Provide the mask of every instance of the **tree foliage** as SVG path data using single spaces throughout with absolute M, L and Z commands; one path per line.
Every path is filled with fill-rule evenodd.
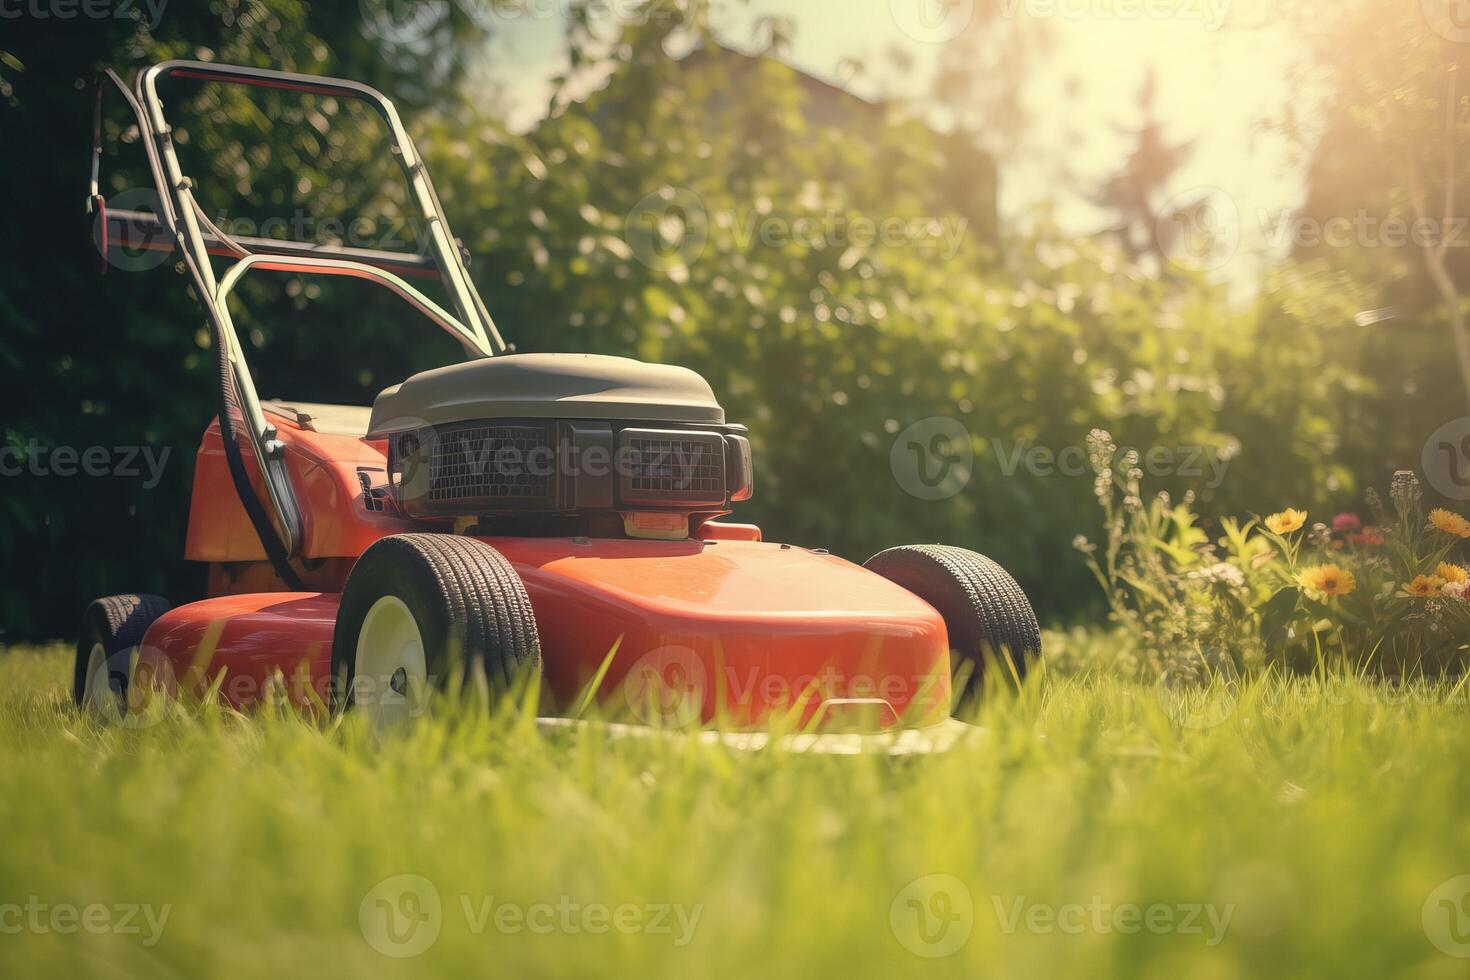
M 1278 125 L 1313 149 L 1304 214 L 1313 230 L 1337 227 L 1342 231 L 1296 243 L 1296 253 L 1348 272 L 1377 288 L 1379 301 L 1401 316 L 1399 345 L 1412 344 L 1415 364 L 1457 365 L 1461 391 L 1452 395 L 1443 372 L 1435 371 L 1405 394 L 1450 396 L 1462 410 L 1470 393 L 1470 329 L 1463 318 L 1464 292 L 1470 280 L 1470 202 L 1460 190 L 1470 172 L 1470 89 L 1464 77 L 1470 66 L 1470 39 L 1451 0 L 1426 0 L 1420 5 L 1371 0 L 1329 5 L 1310 0 L 1293 9 L 1311 50 L 1310 81 L 1325 84 L 1320 114 L 1288 113 Z M 1402 373 L 1380 375 L 1386 384 L 1397 386 Z M 1387 362 L 1402 370 L 1402 357 Z M 1443 320 L 1448 320 L 1448 338 L 1443 337 Z

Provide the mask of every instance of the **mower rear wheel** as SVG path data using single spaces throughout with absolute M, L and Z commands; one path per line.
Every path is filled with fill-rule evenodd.
M 354 566 L 342 593 L 332 650 L 332 698 L 334 711 L 350 708 L 369 713 L 375 723 L 396 723 L 424 714 L 433 688 L 475 689 L 484 681 L 493 696 L 506 693 L 517 681 L 537 682 L 541 666 L 539 643 L 532 607 L 518 574 L 502 554 L 480 540 L 447 534 L 403 534 L 381 539 L 368 548 Z
M 1009 664 L 1017 680 L 1024 677 L 1030 662 L 1040 655 L 1041 641 L 1038 621 L 1027 597 L 1011 575 L 990 559 L 973 551 L 950 546 L 920 545 L 891 548 L 871 557 L 863 566 L 912 592 L 936 608 L 944 620 L 955 659 L 953 666 L 962 683 L 955 696 L 956 707 L 967 702 L 979 690 L 988 661 Z
M 169 601 L 157 596 L 129 594 L 100 598 L 91 603 L 83 615 L 76 651 L 73 685 L 73 701 L 79 708 L 96 712 L 108 720 L 119 721 L 125 716 L 135 651 L 142 645 L 146 632 L 155 620 L 170 609 Z

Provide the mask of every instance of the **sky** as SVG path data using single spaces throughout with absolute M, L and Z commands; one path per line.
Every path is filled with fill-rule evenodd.
M 1211 262 L 1212 274 L 1239 295 L 1253 293 L 1265 264 L 1283 252 L 1279 216 L 1301 202 L 1303 160 L 1266 124 L 1279 117 L 1291 99 L 1311 97 L 1293 86 L 1289 69 L 1300 54 L 1284 24 L 1270 14 L 1269 0 L 753 0 L 723 6 L 716 19 L 717 34 L 730 46 L 750 49 L 760 17 L 790 17 L 796 28 L 786 58 L 798 68 L 866 95 L 923 99 L 930 92 L 942 47 L 962 30 L 982 29 L 981 21 L 1028 18 L 1048 31 L 1054 46 L 1040 68 L 1029 73 L 1023 92 L 1028 121 L 1026 145 L 1001 162 L 1001 216 L 1014 224 L 1030 220 L 1042 204 L 1052 204 L 1054 217 L 1068 233 L 1087 234 L 1107 224 L 1104 216 L 1088 203 L 1085 192 L 1121 167 L 1132 145 L 1126 129 L 1138 123 L 1137 96 L 1146 72 L 1156 73 L 1158 113 L 1172 142 L 1193 142 L 1194 151 L 1168 191 L 1185 199 L 1208 194 L 1218 212 L 1238 229 L 1238 244 L 1228 261 Z M 557 0 L 528 4 L 535 13 L 506 19 L 488 51 L 487 69 L 503 90 L 518 126 L 533 125 L 547 102 L 547 83 L 564 56 Z M 889 49 L 900 49 L 910 62 L 903 72 L 892 68 Z M 872 70 L 854 78 L 846 64 L 860 58 Z

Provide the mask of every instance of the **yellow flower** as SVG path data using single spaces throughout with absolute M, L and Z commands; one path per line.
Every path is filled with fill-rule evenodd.
M 1470 521 L 1446 509 L 1433 509 L 1428 516 L 1432 526 L 1444 533 L 1464 539 L 1470 537 Z
M 1298 579 L 1303 588 L 1330 596 L 1340 596 L 1352 593 L 1357 587 L 1355 576 L 1351 573 L 1334 564 L 1307 567 L 1300 574 Z
M 1425 598 L 1438 596 L 1444 584 L 1443 579 L 1421 575 L 1415 578 L 1405 589 L 1405 594 L 1409 596 Z
M 1470 571 L 1462 567 L 1448 563 L 1441 563 L 1436 570 L 1434 577 L 1443 580 L 1444 584 L 1457 583 L 1464 583 L 1470 580 Z
M 1288 509 L 1282 512 L 1270 515 L 1265 521 L 1265 526 L 1275 534 L 1284 535 L 1297 531 L 1303 527 L 1308 517 L 1308 512 Z

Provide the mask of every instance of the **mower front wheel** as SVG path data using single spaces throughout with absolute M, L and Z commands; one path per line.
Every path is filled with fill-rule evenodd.
M 518 574 L 501 553 L 480 540 L 447 534 L 402 534 L 381 539 L 369 547 L 353 567 L 342 594 L 332 648 L 332 706 L 336 711 L 351 708 L 368 713 L 375 723 L 396 723 L 425 713 L 431 691 L 437 688 L 477 689 L 483 679 L 492 695 L 504 694 L 518 681 L 537 682 L 541 665 L 539 643 L 532 607 Z
M 995 562 L 975 552 L 951 546 L 921 545 L 890 548 L 870 558 L 864 566 L 925 600 L 941 614 L 946 626 L 959 685 L 954 704 L 963 705 L 979 690 L 988 662 L 1006 665 L 1017 681 L 1024 677 L 1030 662 L 1040 655 L 1041 640 L 1038 622 L 1029 600 L 1011 575 Z
M 76 651 L 72 694 L 74 703 L 82 709 L 95 712 L 111 721 L 120 721 L 126 714 L 134 657 L 152 623 L 171 608 L 169 602 L 159 596 L 129 594 L 100 598 L 91 603 L 83 615 Z

